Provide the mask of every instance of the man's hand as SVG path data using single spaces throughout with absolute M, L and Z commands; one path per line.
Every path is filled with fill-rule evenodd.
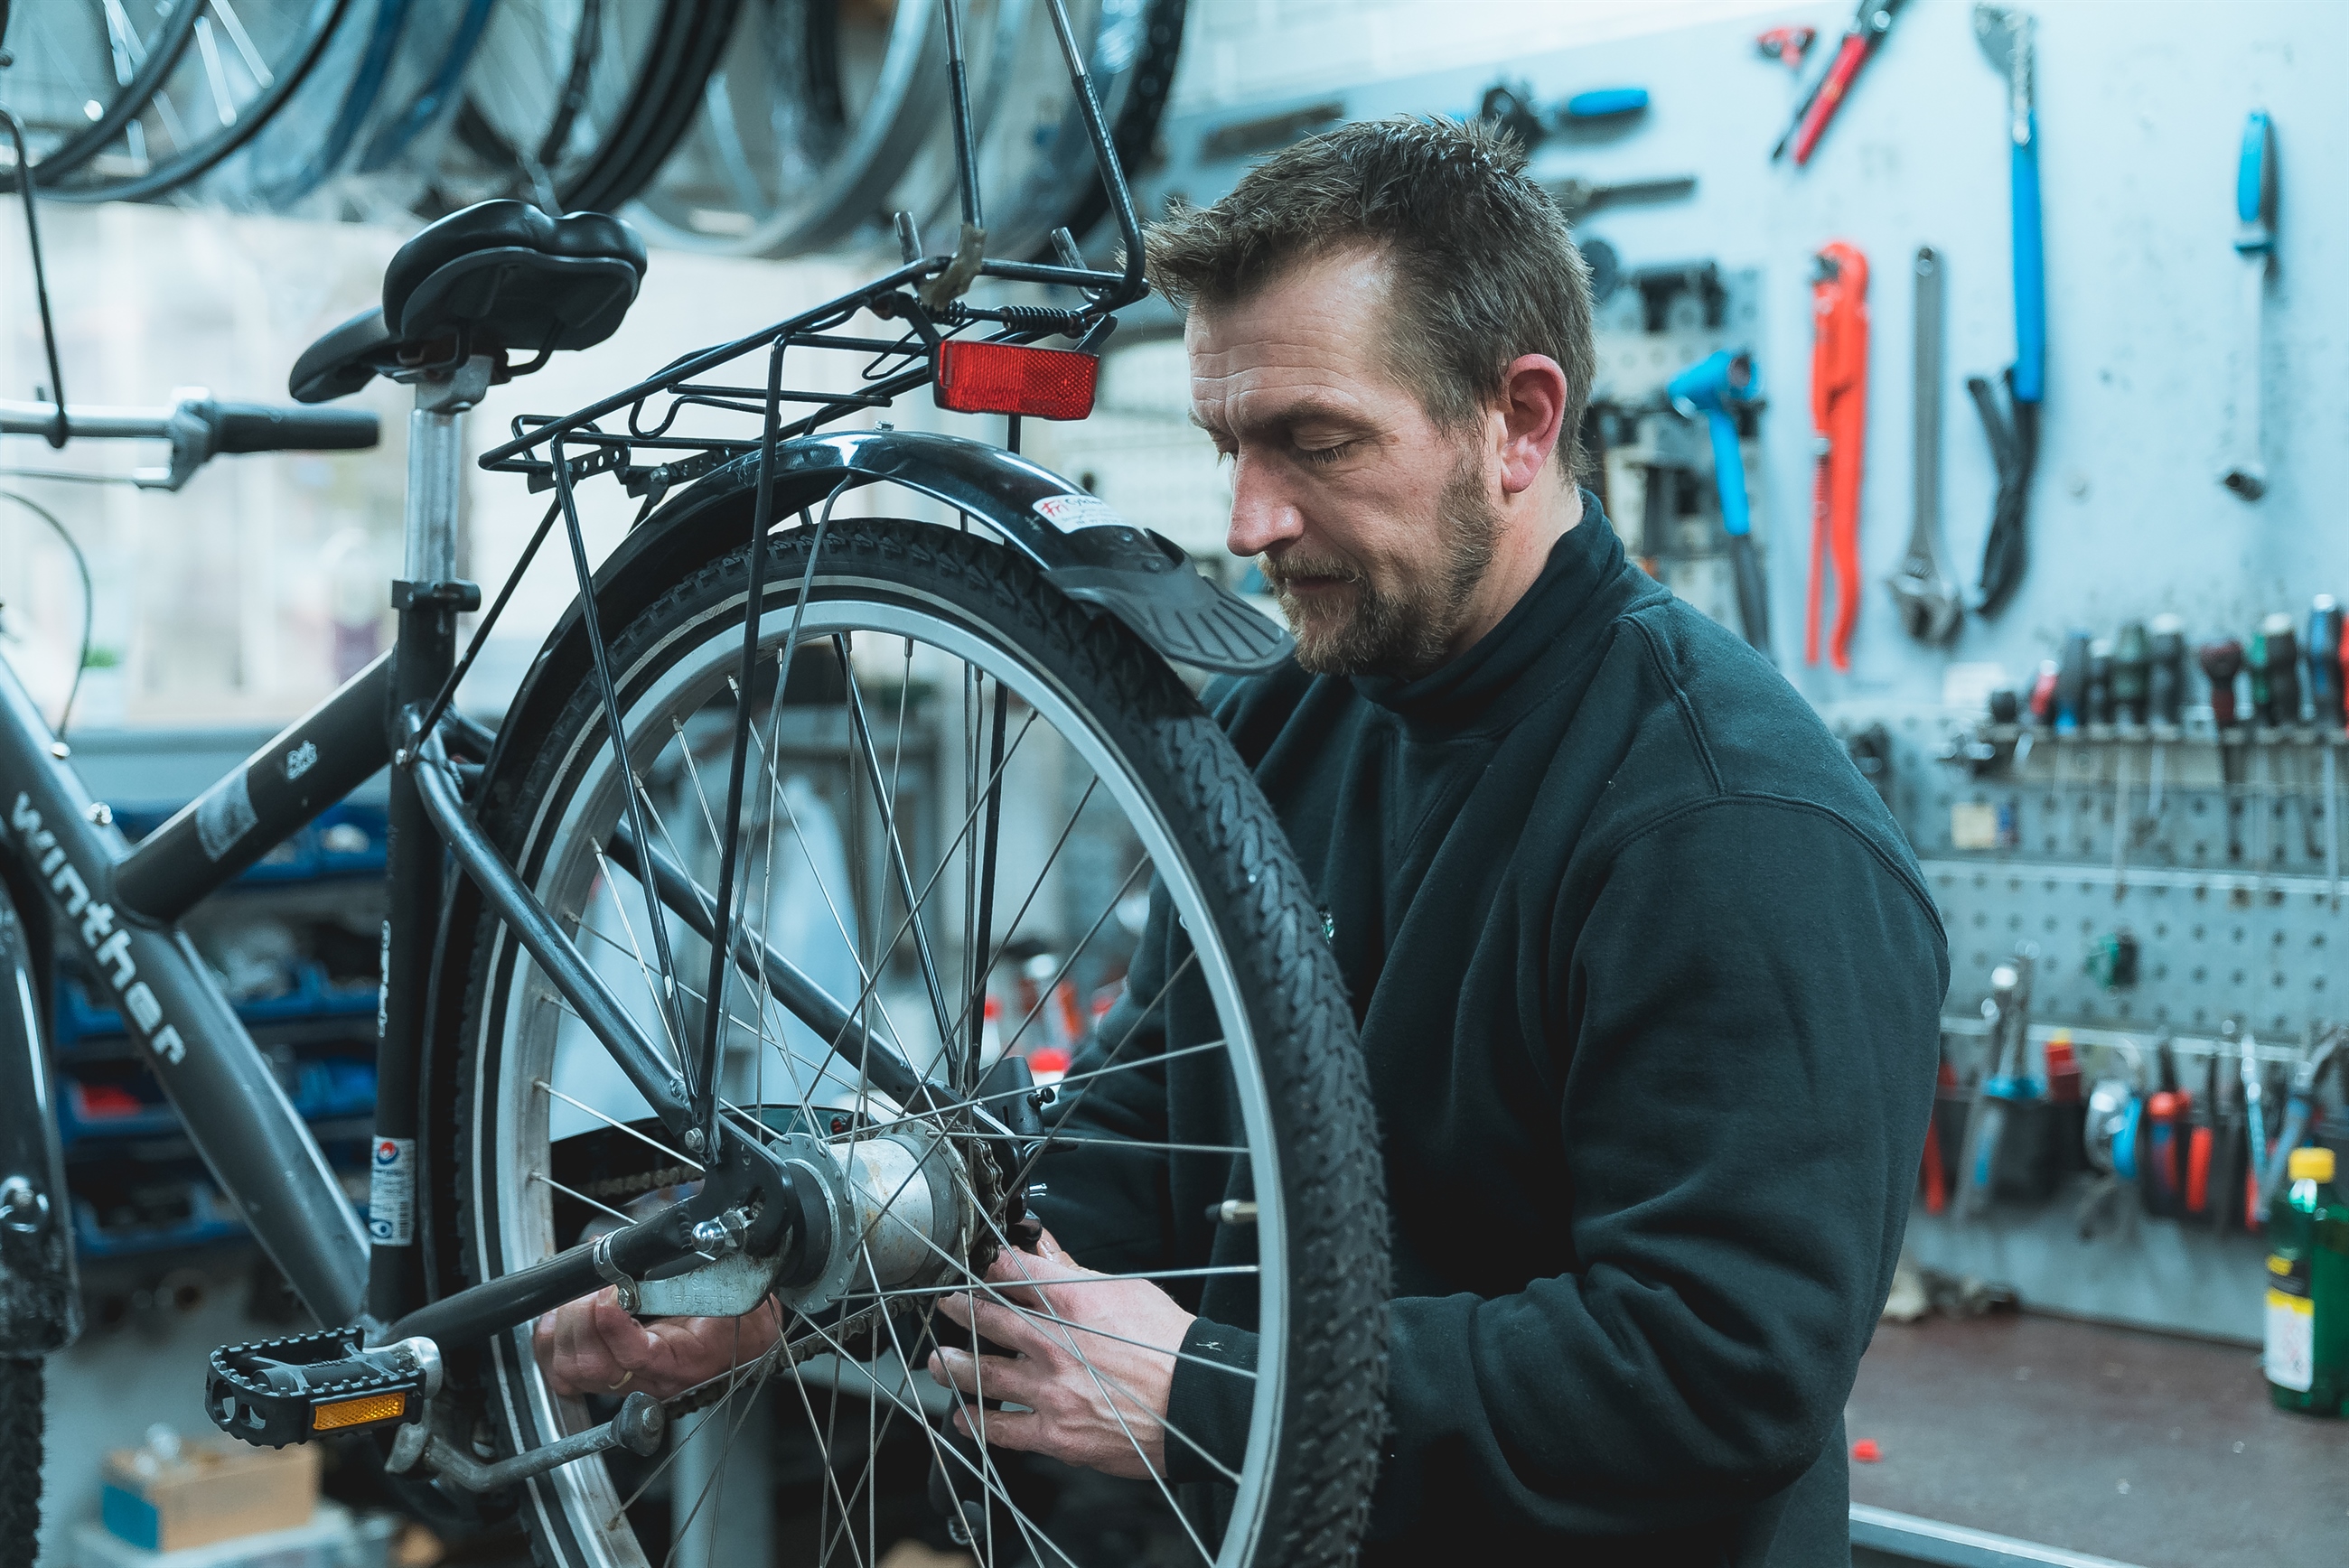
M 933 1378 L 970 1395 L 1027 1406 L 1027 1412 L 982 1409 L 968 1404 L 954 1417 L 958 1429 L 976 1433 L 984 1443 L 1041 1454 L 1128 1479 L 1164 1473 L 1164 1418 L 1177 1350 L 1195 1318 L 1154 1284 L 1143 1280 L 1111 1280 L 1079 1266 L 1046 1232 L 1039 1256 L 1007 1248 L 987 1274 L 1003 1300 L 981 1293 L 941 1296 L 940 1310 L 1016 1356 L 1008 1357 L 939 1348 L 928 1362 Z
M 771 1297 L 752 1313 L 738 1318 L 699 1316 L 640 1321 L 618 1306 L 616 1289 L 607 1287 L 595 1295 L 570 1302 L 538 1319 L 533 1346 L 555 1391 L 563 1396 L 644 1391 L 661 1400 L 757 1358 L 773 1344 L 779 1333 L 779 1309 Z

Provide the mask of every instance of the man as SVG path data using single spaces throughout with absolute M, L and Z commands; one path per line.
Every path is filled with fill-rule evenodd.
M 1210 689 L 1209 701 L 1275 807 L 1321 901 L 1356 1009 L 1381 1128 L 1393 1233 L 1388 1429 L 1365 1561 L 1423 1563 L 1473 1541 L 1480 1556 L 1584 1563 L 1847 1564 L 1843 1404 L 1890 1281 L 1930 1098 L 1947 955 L 1936 913 L 1897 826 L 1809 708 L 1760 656 L 1636 571 L 1573 472 L 1594 364 L 1587 278 L 1562 220 L 1509 144 L 1475 127 L 1402 120 L 1350 125 L 1269 159 L 1214 208 L 1175 215 L 1152 233 L 1153 279 L 1186 309 L 1194 417 L 1232 464 L 1231 550 L 1257 560 L 1298 635 L 1293 667 Z M 978 1327 L 1016 1357 L 939 1352 L 932 1375 L 1032 1410 L 988 1417 L 988 1441 L 1136 1475 L 1132 1409 L 1108 1409 L 1106 1382 L 1187 1433 L 1216 1430 L 1217 1374 L 1164 1350 L 1246 1361 L 1250 1339 L 1133 1280 L 1052 1293 L 1057 1312 L 1115 1334 L 1082 1365 L 1003 1308 L 980 1304 Z M 999 1260 L 1004 1281 L 1122 1264 L 1151 1221 L 1061 1167 L 1038 1207 L 1056 1238 L 1040 1257 Z M 554 1330 L 552 1353 L 584 1383 L 628 1367 L 583 1317 Z M 1146 995 L 1174 935 L 1162 909 L 1146 930 L 1128 993 Z M 1143 1422 L 1150 1465 L 1185 1480 L 1185 1453 Z

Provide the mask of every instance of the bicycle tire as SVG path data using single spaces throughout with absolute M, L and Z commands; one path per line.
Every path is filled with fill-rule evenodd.
M 1216 997 L 1224 1048 L 1248 1117 L 1252 1168 L 1277 1167 L 1278 1180 L 1255 1181 L 1259 1229 L 1216 1243 L 1218 1260 L 1269 1239 L 1258 1286 L 1268 1326 L 1247 1471 L 1228 1500 L 1235 1511 L 1214 1561 L 1313 1565 L 1348 1562 L 1366 1520 L 1382 1395 L 1386 1232 L 1371 1114 L 1350 1009 L 1301 873 L 1248 770 L 1169 666 L 1112 620 L 1089 616 L 1009 550 L 939 526 L 859 518 L 832 522 L 804 609 L 817 631 L 858 620 L 891 640 L 903 634 L 908 693 L 916 634 L 955 645 L 1060 726 L 1064 743 L 1122 771 L 1151 868 L 1176 902 Z M 448 1182 L 435 1190 L 429 1233 L 450 1243 L 458 1276 L 474 1283 L 523 1264 L 554 1243 L 555 1181 L 521 1167 L 560 1158 L 547 1129 L 561 1072 L 555 1046 L 566 1026 L 533 1003 L 533 983 L 504 930 L 460 893 L 453 903 L 437 972 L 441 995 L 463 975 L 462 1024 L 447 1050 L 436 1050 L 427 1102 L 446 1119 Z M 533 701 L 500 744 L 475 798 L 481 825 L 523 876 L 585 934 L 588 912 L 622 894 L 596 849 L 619 806 L 595 685 L 584 680 L 561 703 Z M 691 717 L 740 650 L 750 552 L 742 546 L 701 567 L 650 603 L 610 645 L 611 665 L 644 778 L 657 772 L 656 716 Z M 543 1563 L 633 1563 L 641 1552 L 615 1482 L 595 1460 L 534 1481 L 522 1510 Z M 479 1393 L 509 1452 L 537 1445 L 587 1418 L 577 1404 L 555 1399 L 520 1331 L 492 1342 Z M 761 625 L 763 647 L 792 616 L 813 531 L 805 527 L 771 538 Z M 854 657 L 839 663 L 837 681 L 854 692 Z M 853 1366 L 834 1364 L 834 1395 Z
M 0 1357 L 0 1564 L 7 1568 L 31 1568 L 38 1560 L 38 1536 L 41 1512 L 44 1413 L 44 1365 L 39 1358 Z
M 990 250 L 1001 254 L 1049 262 L 1058 261 L 1050 236 L 1065 225 L 1079 240 L 1109 209 L 1086 121 L 1072 97 L 1063 93 L 1061 118 L 1049 132 L 1031 131 L 1038 143 L 1031 151 L 999 150 L 1006 168 L 1003 191 L 990 207 Z M 1151 153 L 1179 52 L 1186 0 L 1102 0 L 1086 48 L 1087 67 L 1113 148 L 1129 171 Z M 1006 137 L 1017 137 L 1019 125 L 1007 125 Z
M 38 1533 L 41 1515 L 44 1412 L 42 1357 L 18 1353 L 69 1341 L 75 1326 L 68 1323 L 62 1342 L 40 1327 L 41 1317 L 54 1304 L 44 1299 L 46 1290 L 26 1288 L 21 1281 L 11 1308 L 26 1315 L 6 1323 L 7 1350 L 0 1353 L 0 1568 L 32 1568 L 38 1559 Z M 49 916 L 29 867 L 12 854 L 0 851 L 0 1049 L 47 1052 L 39 1035 L 51 995 Z
M 566 211 L 615 211 L 651 181 L 691 125 L 704 85 L 721 54 L 733 26 L 740 0 L 667 0 L 658 46 L 632 87 L 624 109 L 575 173 L 557 184 L 558 196 Z
M 553 173 L 571 141 L 573 129 L 588 105 L 605 36 L 602 0 L 533 0 L 530 5 L 507 3 L 497 7 L 467 78 L 450 147 L 443 153 L 423 211 L 440 215 L 478 201 L 523 192 L 543 209 L 559 207 Z
M 252 142 L 311 77 L 350 12 L 351 0 L 295 0 L 248 21 L 238 12 L 220 12 L 214 0 L 176 11 L 189 27 L 135 106 L 121 113 L 131 88 L 90 128 L 107 134 L 98 146 L 78 149 L 49 176 L 47 160 L 34 166 L 45 199 L 74 203 L 157 200 L 210 174 Z M 208 35 L 215 16 L 236 18 L 237 26 L 218 29 L 229 40 L 227 49 Z M 192 120 L 217 128 L 183 141 L 178 130 Z M 243 72 L 248 97 L 226 73 L 232 59 Z M 144 82 L 159 58 L 150 55 L 139 75 Z M 171 150 L 158 159 L 150 144 L 168 143 Z M 248 69 L 256 57 L 264 57 L 261 72 Z M 175 106 L 175 98 L 191 104 L 185 116 Z
M 946 129 L 947 52 L 935 5 L 899 6 L 886 20 L 886 41 L 862 107 L 850 114 L 839 6 L 832 0 L 756 0 L 744 7 L 689 131 L 655 181 L 638 192 L 629 216 L 657 245 L 720 254 L 788 257 L 820 249 L 881 222 L 890 191 L 924 143 Z M 721 228 L 702 226 L 712 217 L 728 221 Z
M 1152 0 L 1143 22 L 1141 48 L 1132 69 L 1120 75 L 1118 101 L 1103 105 L 1118 161 L 1129 179 L 1154 162 L 1158 131 L 1179 59 L 1188 0 Z M 1061 224 L 1081 242 L 1111 214 L 1112 200 L 1097 168 L 1091 168 L 1062 215 Z M 1058 261 L 1048 240 L 1031 251 L 1030 259 L 1043 262 Z
M 36 188 L 49 189 L 99 152 L 139 112 L 191 44 L 202 6 L 184 6 L 160 15 L 154 31 L 143 36 L 119 31 L 110 15 L 92 28 L 88 15 L 69 20 L 57 9 L 26 14 L 38 27 L 0 34 L 10 54 L 10 106 L 25 123 Z M 90 95 L 90 85 L 109 77 L 115 88 L 103 101 Z M 16 171 L 12 167 L 0 181 L 0 189 L 15 190 Z M 54 144 L 43 147 L 43 130 L 54 127 L 58 134 Z

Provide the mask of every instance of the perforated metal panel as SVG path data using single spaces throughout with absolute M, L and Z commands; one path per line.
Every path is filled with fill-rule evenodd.
M 2344 847 L 2339 835 L 2349 769 L 2336 733 L 2330 811 L 2323 758 L 2329 743 L 2295 735 L 2219 746 L 2206 726 L 2159 744 L 2144 736 L 2044 742 L 2026 748 L 2022 760 L 1978 776 L 1939 755 L 1968 733 L 1938 716 L 1862 715 L 1891 741 L 1890 802 L 1918 851 L 1949 932 L 1953 975 L 1947 1011 L 1970 1017 L 1988 994 L 1990 970 L 2027 939 L 2041 949 L 2032 1012 L 2038 1022 L 2212 1036 L 2230 1018 L 2271 1041 L 2298 1041 L 2313 1023 L 2349 1016 L 2349 921 L 2337 872 Z M 2124 932 L 2137 944 L 2135 982 L 2106 986 L 2089 969 L 2097 944 Z M 1994 819 L 2008 839 L 2001 848 L 1971 850 L 1952 829 L 1960 811 L 1971 806 Z M 1868 727 L 1848 715 L 1837 727 L 1850 735 Z

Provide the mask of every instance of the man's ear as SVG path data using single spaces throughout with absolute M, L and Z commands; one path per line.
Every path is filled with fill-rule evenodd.
M 1533 487 L 1541 478 L 1560 438 L 1568 383 L 1561 366 L 1548 356 L 1526 355 L 1512 361 L 1503 371 L 1499 397 L 1495 411 L 1500 418 L 1500 484 L 1505 494 L 1515 496 Z

